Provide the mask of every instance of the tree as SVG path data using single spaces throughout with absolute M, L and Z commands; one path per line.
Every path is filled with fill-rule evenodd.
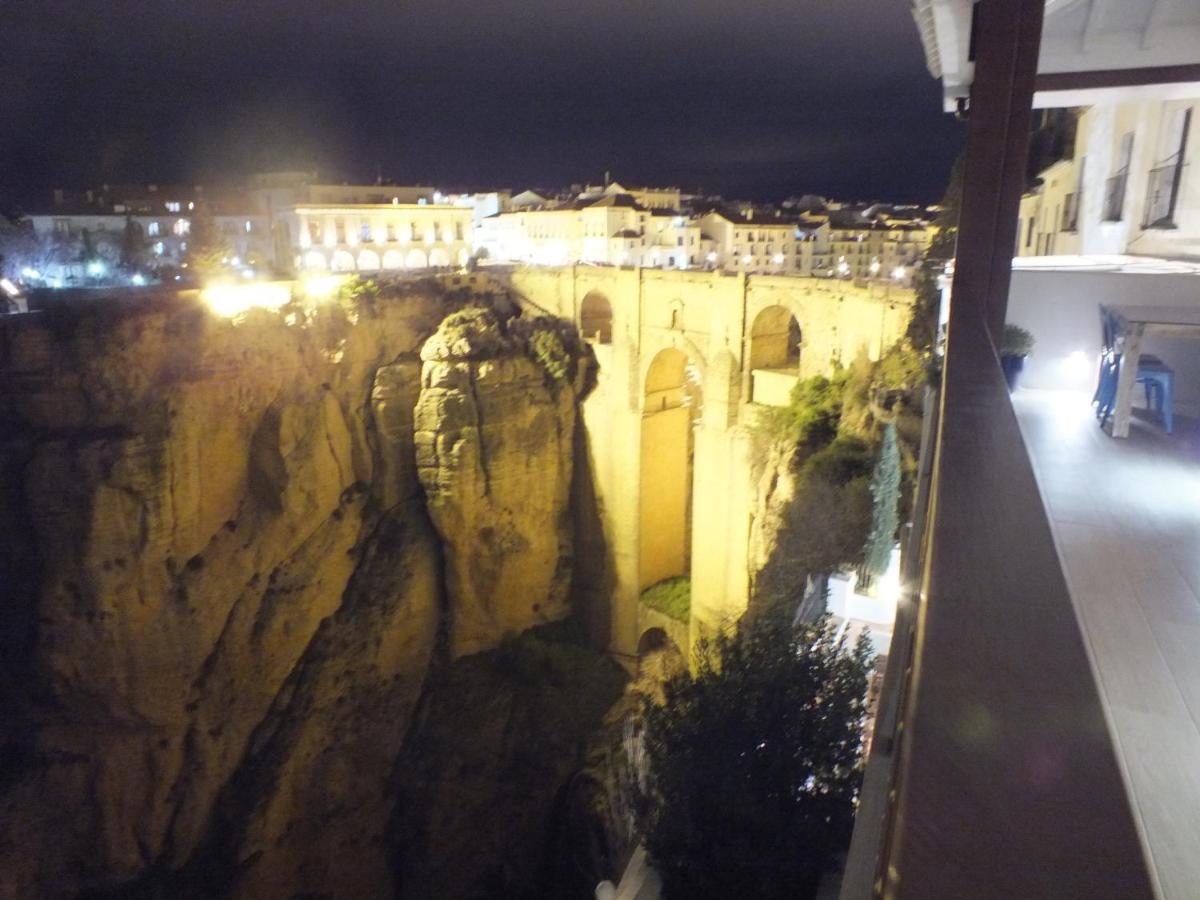
M 799 898 L 814 896 L 822 875 L 849 842 L 861 778 L 862 730 L 871 653 L 864 635 L 851 651 L 842 639 L 835 639 L 827 617 L 812 625 L 793 625 L 791 607 L 780 605 L 746 619 L 737 632 L 700 645 L 697 674 L 682 673 L 667 681 L 661 706 L 647 700 L 645 745 L 650 772 L 641 821 L 645 843 L 663 880 L 666 898 L 718 897 Z
M 906 335 L 913 348 L 922 353 L 929 353 L 935 344 L 941 298 L 941 290 L 938 282 L 946 263 L 955 257 L 963 178 L 964 160 L 960 154 L 953 165 L 948 184 L 940 205 L 940 211 L 934 223 L 935 233 L 916 272 L 915 283 L 915 302 Z
M 863 565 L 860 574 L 860 582 L 866 587 L 876 577 L 887 571 L 899 523 L 899 513 L 901 474 L 900 458 L 895 423 L 887 422 L 878 460 L 872 478 L 870 488 L 872 503 L 871 529 L 866 542 Z
M 145 264 L 147 249 L 145 237 L 142 228 L 131 216 L 127 215 L 121 241 L 119 256 L 120 267 L 127 272 L 135 272 Z
M 197 277 L 204 277 L 222 271 L 232 251 L 231 243 L 217 228 L 211 215 L 202 205 L 198 205 L 190 221 L 185 258 L 189 268 Z

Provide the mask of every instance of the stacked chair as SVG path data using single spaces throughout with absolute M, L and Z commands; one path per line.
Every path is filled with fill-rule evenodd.
M 1101 428 L 1112 414 L 1115 403 L 1122 359 L 1121 349 L 1117 345 L 1117 316 L 1100 305 L 1102 345 L 1098 384 L 1093 400 Z M 1173 392 L 1174 372 L 1162 360 L 1152 354 L 1139 354 L 1135 383 L 1144 385 L 1146 396 L 1146 405 L 1161 416 L 1166 433 L 1173 433 Z

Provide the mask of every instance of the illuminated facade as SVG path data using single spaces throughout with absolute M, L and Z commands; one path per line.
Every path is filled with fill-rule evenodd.
M 277 214 L 276 219 L 289 244 L 296 249 L 294 266 L 301 271 L 364 272 L 411 270 L 466 266 L 472 254 L 472 211 L 469 207 L 444 204 L 390 204 L 299 205 Z
M 1039 173 L 1039 185 L 1022 196 L 1016 256 L 1081 255 L 1136 255 L 1192 259 L 1200 255 L 1200 177 L 1195 176 L 1196 142 L 1193 135 L 1200 99 L 1169 99 L 1097 103 L 1083 110 L 1077 121 L 1074 148 L 1069 158 L 1056 161 Z

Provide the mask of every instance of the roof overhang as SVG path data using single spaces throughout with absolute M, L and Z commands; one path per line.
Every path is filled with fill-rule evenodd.
M 1200 0 L 1046 0 L 1039 54 L 1035 107 L 1083 106 L 1095 103 L 1153 98 L 1194 97 L 1200 95 Z M 970 39 L 975 4 L 970 0 L 911 0 L 930 72 L 943 82 L 944 109 L 954 112 L 969 96 L 974 73 Z

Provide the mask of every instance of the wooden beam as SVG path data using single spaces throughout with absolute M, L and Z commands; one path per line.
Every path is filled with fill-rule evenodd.
M 1200 82 L 1200 63 L 1168 66 L 1048 73 L 1036 75 L 1035 92 L 1043 92 L 1124 87 L 1179 83 Z

